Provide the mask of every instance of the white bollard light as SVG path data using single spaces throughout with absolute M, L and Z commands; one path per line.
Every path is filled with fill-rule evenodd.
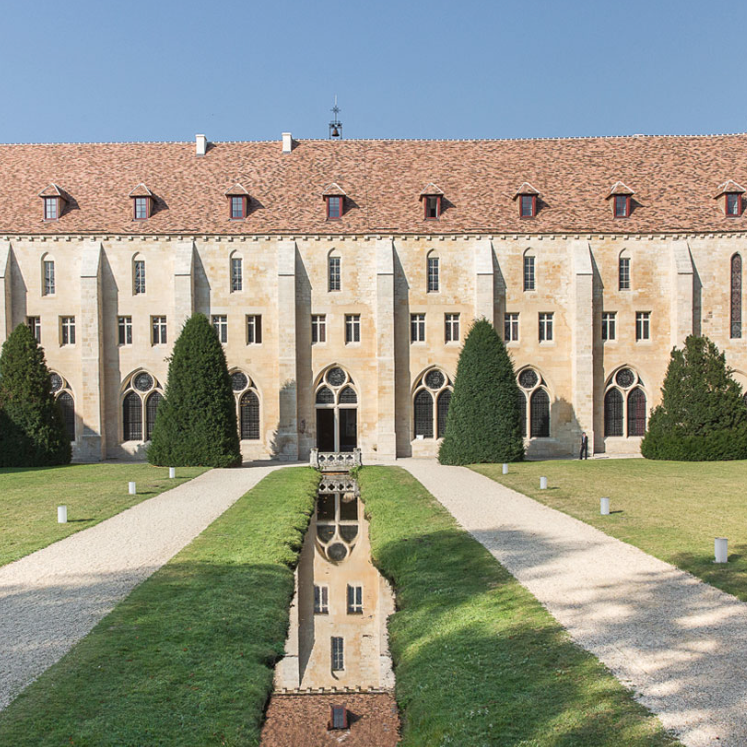
M 174 479 L 176 476 L 176 470 L 174 467 L 170 467 L 169 470 L 169 477 L 170 479 Z
M 133 480 L 128 483 L 129 490 L 129 494 L 131 495 L 135 495 L 136 493 L 136 484 Z
M 509 468 L 508 470 L 508 465 L 507 463 L 503 463 L 502 468 L 502 474 L 508 474 Z
M 67 523 L 67 506 L 58 506 L 57 511 L 58 523 Z
M 543 489 L 547 489 L 548 485 L 548 481 L 547 477 L 543 476 L 541 477 L 540 478 L 540 489 L 545 490 Z
M 610 515 L 610 499 L 607 497 L 602 497 L 600 500 L 600 511 L 601 515 Z
M 728 563 L 728 538 L 715 538 L 715 563 Z

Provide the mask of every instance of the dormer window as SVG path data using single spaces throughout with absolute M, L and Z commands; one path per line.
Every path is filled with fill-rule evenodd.
M 718 187 L 717 193 L 714 195 L 714 199 L 721 201 L 721 208 L 725 216 L 729 218 L 736 218 L 741 216 L 743 209 L 743 196 L 746 190 L 742 186 L 731 179 L 729 179 Z
M 519 210 L 520 218 L 524 219 L 529 218 L 534 218 L 537 213 L 537 199 L 539 196 L 539 191 L 526 181 L 519 188 L 514 196 L 515 201 L 518 197 L 519 205 Z
M 614 214 L 616 218 L 627 218 L 630 214 L 630 195 L 614 195 Z
M 327 220 L 337 220 L 341 219 L 344 213 L 346 192 L 336 183 L 332 183 L 324 190 L 323 195 L 326 205 L 326 216 Z
M 630 217 L 632 209 L 632 197 L 635 192 L 622 182 L 618 181 L 612 187 L 606 199 L 612 199 L 613 215 L 616 218 L 626 218 Z
M 56 221 L 61 217 L 66 199 L 61 189 L 56 184 L 51 184 L 43 190 L 39 194 L 43 201 L 43 221 Z
M 153 207 L 154 197 L 151 191 L 142 183 L 134 188 L 130 193 L 130 197 L 133 201 L 133 220 L 146 220 L 150 218 L 153 212 Z
M 424 220 L 439 220 L 442 213 L 442 198 L 444 193 L 438 186 L 433 183 L 429 183 L 421 193 L 420 198 L 424 204 Z
M 247 218 L 249 210 L 249 194 L 242 184 L 237 183 L 225 193 L 229 203 L 229 220 L 243 220 Z
M 740 217 L 742 210 L 742 197 L 741 193 L 735 192 L 730 192 L 725 195 L 726 200 L 725 205 L 725 209 L 727 217 Z

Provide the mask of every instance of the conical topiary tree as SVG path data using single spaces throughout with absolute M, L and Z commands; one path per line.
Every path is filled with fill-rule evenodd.
M 688 336 L 683 349 L 673 348 L 662 391 L 662 402 L 651 414 L 647 432 L 641 444 L 641 452 L 645 458 L 692 461 L 747 459 L 747 413 L 740 385 L 731 377 L 723 353 L 719 353 L 715 344 L 705 337 Z
M 439 451 L 439 461 L 444 464 L 459 465 L 474 463 L 520 461 L 524 455 L 519 404 L 519 393 L 512 362 L 499 335 L 486 319 L 475 321 L 466 339 L 460 356 L 447 419 L 445 435 Z
M 234 398 L 224 352 L 213 327 L 203 314 L 195 314 L 185 322 L 170 359 L 165 398 L 159 407 L 148 453 L 148 460 L 153 464 L 165 466 L 201 466 L 224 467 L 240 464 L 241 458 Z
M 68 464 L 71 459 L 71 447 L 61 412 L 55 402 L 51 389 L 50 373 L 46 365 L 43 348 L 39 345 L 30 329 L 25 325 L 18 325 L 3 345 L 0 357 L 0 467 L 30 467 Z

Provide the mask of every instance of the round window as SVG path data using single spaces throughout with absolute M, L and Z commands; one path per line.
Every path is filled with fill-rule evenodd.
M 348 548 L 342 543 L 337 542 L 327 547 L 327 554 L 329 558 L 333 561 L 338 562 L 344 560 L 348 553 Z
M 538 381 L 538 377 L 535 371 L 531 369 L 526 369 L 520 373 L 519 378 L 519 383 L 521 387 L 528 390 L 533 388 L 537 385 Z
M 328 383 L 332 386 L 336 387 L 340 386 L 345 382 L 346 376 L 344 370 L 338 367 L 334 367 L 327 374 L 326 378 Z
M 236 372 L 231 375 L 231 382 L 233 391 L 238 392 L 243 391 L 247 387 L 248 383 L 248 379 L 246 375 L 242 372 Z
M 445 377 L 440 371 L 436 370 L 431 370 L 426 374 L 425 378 L 425 382 L 428 387 L 433 390 L 436 390 L 442 387 L 445 381 Z
M 635 380 L 635 376 L 631 369 L 625 368 L 619 371 L 616 376 L 616 380 L 617 384 L 623 388 L 628 388 L 633 384 Z
M 56 373 L 52 373 L 50 377 L 51 387 L 51 392 L 58 392 L 62 388 L 63 384 L 62 378 Z
M 142 372 L 137 374 L 133 382 L 134 388 L 141 392 L 145 392 L 149 390 L 153 387 L 153 379 L 148 373 Z

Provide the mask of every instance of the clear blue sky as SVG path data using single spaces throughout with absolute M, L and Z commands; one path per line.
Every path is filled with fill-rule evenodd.
M 697 0 L 530 0 L 418 0 L 242 1 L 108 0 L 8 0 L 3 4 L 0 142 L 189 140 L 202 131 L 212 140 L 277 140 L 284 129 L 301 138 L 325 137 L 334 94 L 338 94 L 346 138 L 503 138 L 634 134 L 697 134 L 747 131 L 747 94 L 742 60 L 747 26 L 747 3 Z

